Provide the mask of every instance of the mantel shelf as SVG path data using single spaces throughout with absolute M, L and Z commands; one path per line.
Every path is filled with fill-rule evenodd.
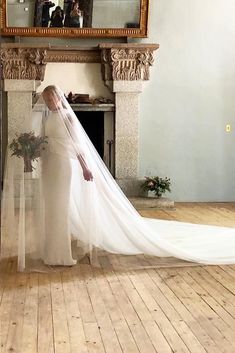
M 115 106 L 113 103 L 105 104 L 94 104 L 84 103 L 81 103 L 77 104 L 70 104 L 71 108 L 75 111 L 115 111 Z
M 93 104 L 84 103 L 80 103 L 78 104 L 70 104 L 70 105 L 74 112 L 75 111 L 98 111 L 109 112 L 107 111 L 114 112 L 115 110 L 115 104 Z M 34 111 L 42 111 L 45 107 L 45 105 L 43 104 L 35 104 L 37 105 L 33 107 Z

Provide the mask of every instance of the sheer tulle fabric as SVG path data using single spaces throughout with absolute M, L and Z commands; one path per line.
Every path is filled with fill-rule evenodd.
M 21 132 L 34 131 L 36 135 L 47 135 L 48 143 L 39 160 L 33 163 L 34 169 L 32 173 L 25 173 L 22 158 L 11 157 L 8 151 L 2 205 L 2 233 L 1 258 L 17 257 L 18 271 L 31 270 L 46 271 L 55 270 L 82 263 L 85 254 L 89 254 L 91 264 L 95 266 L 110 266 L 114 268 L 136 268 L 201 264 L 235 264 L 235 229 L 231 228 L 201 225 L 145 218 L 140 216 L 118 186 L 95 149 L 61 91 L 57 88 L 57 93 L 63 103 L 63 108 L 54 112 L 49 111 L 44 104 L 39 102 L 34 106 L 31 121 L 25 122 Z M 78 160 L 77 156 L 82 156 L 93 175 L 93 181 L 84 180 L 82 168 Z

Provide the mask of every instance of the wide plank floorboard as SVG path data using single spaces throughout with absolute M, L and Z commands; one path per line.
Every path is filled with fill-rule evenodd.
M 221 266 L 200 266 L 149 268 L 137 270 L 115 270 L 106 267 L 107 263 L 119 263 L 122 258 L 118 255 L 108 257 L 104 254 L 100 269 L 86 264 L 81 264 L 70 268 L 63 272 L 47 273 L 16 273 L 16 259 L 0 262 L 0 353 L 174 353 L 235 353 L 235 265 Z M 139 210 L 142 216 L 161 219 L 233 227 L 235 228 L 235 203 L 176 203 L 174 209 L 151 209 Z M 139 266 L 150 261 L 154 264 L 154 259 L 148 259 L 143 256 L 136 256 L 132 261 Z

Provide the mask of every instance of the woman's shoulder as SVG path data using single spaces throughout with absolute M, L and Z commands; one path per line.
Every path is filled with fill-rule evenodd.
M 50 114 L 57 115 L 66 115 L 68 111 L 68 109 L 63 107 L 63 108 L 56 110 L 50 111 L 49 115 Z

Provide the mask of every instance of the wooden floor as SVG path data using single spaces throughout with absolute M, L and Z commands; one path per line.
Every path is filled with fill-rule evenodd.
M 10 262 L 0 274 L 0 352 L 29 353 L 168 353 L 235 353 L 235 266 L 210 266 L 150 269 L 131 271 L 112 271 L 100 268 L 93 268 L 86 264 L 74 267 L 67 271 L 47 274 L 37 273 L 25 274 L 13 272 Z M 173 210 L 145 210 L 140 212 L 142 216 L 235 227 L 235 204 L 220 203 L 216 204 L 195 203 L 191 204 L 181 203 Z

